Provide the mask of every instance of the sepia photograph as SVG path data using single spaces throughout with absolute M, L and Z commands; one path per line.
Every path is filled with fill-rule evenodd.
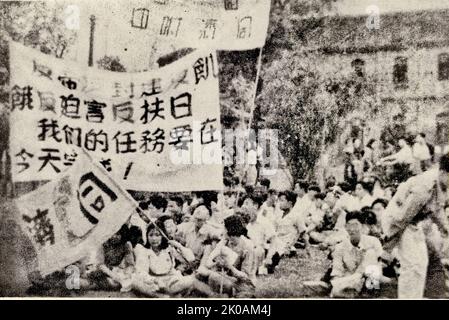
M 325 300 L 332 299 L 394 300 L 449 299 L 449 0 L 50 0 L 46 1 L 0 1 L 0 299 L 133 299 L 182 300 L 177 315 L 254 315 L 271 317 L 273 307 L 265 299 Z M 188 300 L 217 301 L 246 299 L 247 305 L 222 304 L 220 310 L 209 307 L 191 307 Z

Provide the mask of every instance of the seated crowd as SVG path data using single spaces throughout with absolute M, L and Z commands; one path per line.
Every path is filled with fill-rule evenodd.
M 255 187 L 249 186 L 239 191 L 233 186 L 227 186 L 224 192 L 208 191 L 168 195 L 154 194 L 140 202 L 140 207 L 114 236 L 96 250 L 89 259 L 79 262 L 82 278 L 81 287 L 90 290 L 118 290 L 151 297 L 196 296 L 205 297 L 255 297 L 260 277 L 274 272 L 280 260 L 296 255 L 299 250 L 308 256 L 312 247 L 328 251 L 332 262 L 331 267 L 321 280 L 325 283 L 331 297 L 356 297 L 362 294 L 369 294 L 385 284 L 392 283 L 396 276 L 398 261 L 394 253 L 388 254 L 383 250 L 382 219 L 385 210 L 396 191 L 396 186 L 386 185 L 368 170 L 356 180 L 347 180 L 339 183 L 333 178 L 328 179 L 323 191 L 317 184 L 304 181 L 296 182 L 294 189 L 281 192 L 271 189 L 269 180 L 263 180 Z

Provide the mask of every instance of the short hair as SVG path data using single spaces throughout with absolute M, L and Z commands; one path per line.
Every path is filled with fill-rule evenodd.
M 315 191 L 319 193 L 321 192 L 321 190 L 319 186 L 317 185 L 311 185 L 308 189 L 308 191 Z
M 289 190 L 288 190 L 281 192 L 279 195 L 279 197 L 284 196 L 287 198 L 285 199 L 293 204 L 291 205 L 295 205 L 295 204 L 297 200 L 297 195 L 296 193 Z
M 335 180 L 329 180 L 327 181 L 326 182 L 325 189 L 329 189 L 335 186 L 336 184 Z
M 317 199 L 324 200 L 326 198 L 326 194 L 322 193 L 317 193 L 314 198 Z
M 238 194 L 234 191 L 228 190 L 229 191 L 225 191 L 224 194 L 225 196 L 229 196 L 230 197 L 234 195 L 236 195 Z
M 223 185 L 226 187 L 231 187 L 232 185 L 232 180 L 230 178 L 226 177 L 224 177 L 223 181 Z
M 182 198 L 178 196 L 171 196 L 169 199 L 169 201 L 177 202 L 175 203 L 180 207 L 182 207 L 184 202 Z
M 246 185 L 244 188 L 246 193 L 248 194 L 252 194 L 254 191 L 254 187 L 250 185 Z
M 196 193 L 198 198 L 202 198 L 204 200 L 203 204 L 210 209 L 211 207 L 211 203 L 213 202 L 217 203 L 218 201 L 218 193 L 214 191 L 201 191 Z
M 139 208 L 142 210 L 147 210 L 148 208 L 148 202 L 146 201 L 140 201 L 139 204 Z
M 157 209 L 163 209 L 163 211 L 165 211 L 167 206 L 168 201 L 163 197 L 159 195 L 152 195 L 149 200 L 150 203 Z
M 385 209 L 388 205 L 388 201 L 385 199 L 379 198 L 377 199 L 372 203 L 371 208 L 374 208 L 375 205 L 379 203 L 384 206 Z
M 306 191 L 304 192 L 308 192 L 309 185 L 307 181 L 303 180 L 297 182 L 300 188 L 304 190 Z
M 243 236 L 241 235 L 247 236 L 247 230 L 244 226 L 244 224 L 241 217 L 237 215 L 231 215 L 224 220 L 224 225 L 228 236 Z
M 270 188 L 271 182 L 268 178 L 264 178 L 260 180 L 260 185 L 266 187 L 268 189 Z
M 255 193 L 248 194 L 245 196 L 243 201 L 244 201 L 249 198 L 250 199 L 260 208 L 265 200 L 264 196 L 259 192 L 253 192 Z
M 352 185 L 347 182 L 341 182 L 339 185 L 340 189 L 344 192 L 346 193 L 354 190 Z
M 173 220 L 174 222 L 174 218 L 171 216 L 166 215 L 159 217 L 156 221 L 157 224 L 163 226 L 164 226 L 164 223 L 168 220 Z M 163 230 L 165 233 L 165 226 Z
M 370 181 L 360 181 L 356 183 L 359 184 L 362 186 L 363 190 L 364 189 L 370 193 L 371 194 L 372 194 L 374 187 L 374 183 Z
M 363 207 L 361 213 L 362 220 L 363 222 L 361 223 L 368 225 L 376 225 L 377 223 L 377 218 L 374 212 L 368 207 Z
M 201 203 L 198 204 L 191 209 L 192 214 L 193 216 L 194 211 L 200 207 L 204 207 L 208 210 L 209 216 L 212 216 L 212 211 L 211 207 L 206 205 L 207 204 Z
M 440 165 L 440 170 L 442 170 L 449 173 L 449 154 L 444 154 L 440 159 L 439 163 Z
M 424 132 L 421 132 L 417 134 L 423 138 L 426 138 L 426 134 Z
M 346 223 L 347 223 L 352 220 L 356 219 L 357 220 L 361 223 L 364 224 L 364 220 L 362 215 L 360 211 L 350 211 L 346 213 L 346 215 L 345 219 Z

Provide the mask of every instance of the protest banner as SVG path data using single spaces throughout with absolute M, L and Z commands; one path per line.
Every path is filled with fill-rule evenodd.
M 171 51 L 183 48 L 204 48 L 220 50 L 247 50 L 264 47 L 268 28 L 271 0 L 192 0 L 188 1 L 174 0 L 151 0 L 149 1 L 110 1 L 104 2 L 87 11 L 96 17 L 96 32 L 105 36 L 105 42 L 96 44 L 96 49 L 110 55 L 122 55 L 125 51 L 133 57 L 142 56 L 143 60 L 148 61 L 141 55 L 150 54 L 151 45 L 157 42 L 158 46 L 168 45 Z M 145 45 L 146 51 L 140 50 Z M 118 32 L 110 32 L 114 30 Z
M 75 262 L 88 257 L 102 246 L 104 242 L 117 232 L 135 210 L 136 204 L 106 173 L 104 169 L 96 165 L 85 152 L 81 152 L 75 164 L 63 172 L 55 179 L 36 190 L 17 199 L 16 204 L 19 214 L 17 218 L 20 226 L 25 234 L 30 240 L 36 251 L 39 272 L 44 276 L 50 273 L 61 269 Z
M 149 191 L 189 191 L 222 189 L 221 134 L 217 66 L 215 52 L 198 50 L 165 67 L 151 72 L 125 73 L 103 71 L 48 56 L 16 43 L 11 42 L 11 104 L 10 123 L 15 124 L 11 126 L 10 141 L 13 181 L 52 180 L 66 167 L 73 165 L 81 147 L 85 148 L 93 158 L 104 166 L 109 173 L 127 189 Z

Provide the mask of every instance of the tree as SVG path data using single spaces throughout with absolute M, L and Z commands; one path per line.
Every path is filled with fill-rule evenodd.
M 360 78 L 354 75 L 344 78 L 334 78 L 321 72 L 320 66 L 315 63 L 318 55 L 302 51 L 300 47 L 294 47 L 294 50 L 284 50 L 279 57 L 265 67 L 262 76 L 264 80 L 264 88 L 258 97 L 257 102 L 261 109 L 261 114 L 265 121 L 266 128 L 279 130 L 280 150 L 291 165 L 292 173 L 296 178 L 305 178 L 313 176 L 316 163 L 322 153 L 335 142 L 337 137 L 344 131 L 347 116 L 356 111 L 368 113 L 376 109 L 376 94 L 369 79 Z
M 40 51 L 48 54 L 52 54 L 60 58 L 64 56 L 70 46 L 74 44 L 76 32 L 67 28 L 64 21 L 65 13 L 64 14 L 65 6 L 61 4 L 50 2 L 30 2 L 15 1 L 11 2 L 4 2 L 0 3 L 0 39 L 6 35 L 15 41 L 21 42 L 27 46 L 39 49 Z

